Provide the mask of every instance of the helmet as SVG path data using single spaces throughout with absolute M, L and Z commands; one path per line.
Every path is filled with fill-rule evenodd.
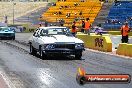
M 124 24 L 128 24 L 127 20 L 125 23 L 124 21 Z

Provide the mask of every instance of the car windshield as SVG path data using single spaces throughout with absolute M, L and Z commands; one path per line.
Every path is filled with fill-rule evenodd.
M 41 36 L 50 35 L 64 35 L 71 36 L 72 35 L 68 28 L 50 28 L 48 29 L 43 29 L 41 33 Z
M 0 31 L 9 30 L 11 29 L 7 27 L 2 27 L 1 29 L 0 27 Z

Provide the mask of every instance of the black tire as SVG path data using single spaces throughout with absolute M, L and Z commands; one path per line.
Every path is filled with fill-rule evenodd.
M 75 53 L 75 59 L 81 60 L 82 54 L 82 52 L 79 52 Z
M 14 37 L 13 35 L 12 40 L 15 40 L 15 36 Z
M 35 49 L 30 42 L 30 54 L 35 55 L 36 55 L 37 51 Z
M 47 55 L 43 52 L 41 46 L 39 46 L 39 52 L 40 58 L 44 60 L 45 59 L 47 59 Z

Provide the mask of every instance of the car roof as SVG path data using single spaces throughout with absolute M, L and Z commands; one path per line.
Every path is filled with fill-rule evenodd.
M 65 27 L 54 26 L 51 26 L 49 27 L 39 27 L 40 29 L 44 29 L 55 28 L 67 28 Z

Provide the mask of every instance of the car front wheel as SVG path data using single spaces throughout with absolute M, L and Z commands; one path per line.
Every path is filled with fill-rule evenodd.
M 43 51 L 40 45 L 39 47 L 39 54 L 41 59 L 47 59 L 47 56 Z
M 75 59 L 81 60 L 82 54 L 82 52 L 79 52 L 75 53 Z
M 12 40 L 15 40 L 15 36 L 14 37 L 13 35 Z

